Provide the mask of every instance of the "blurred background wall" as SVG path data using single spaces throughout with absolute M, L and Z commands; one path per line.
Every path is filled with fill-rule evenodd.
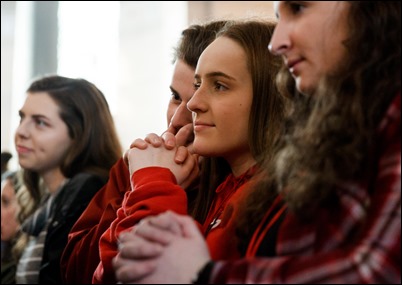
M 182 30 L 191 24 L 222 18 L 228 19 L 249 17 L 274 18 L 272 1 L 109 1 L 96 2 L 76 1 L 1 1 L 1 149 L 15 154 L 10 165 L 16 167 L 15 153 L 13 139 L 15 129 L 18 125 L 18 111 L 25 99 L 25 91 L 31 82 L 37 78 L 45 75 L 54 74 L 76 78 L 81 77 L 93 82 L 104 92 L 111 108 L 123 147 L 127 148 L 135 138 L 142 137 L 151 132 L 160 133 L 166 129 L 166 107 L 170 98 L 169 86 L 172 73 L 172 52 Z

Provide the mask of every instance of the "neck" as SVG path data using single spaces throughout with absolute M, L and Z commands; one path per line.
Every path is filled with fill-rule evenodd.
M 252 157 L 251 152 L 247 154 L 242 156 L 238 156 L 235 158 L 231 159 L 227 159 L 228 162 L 231 168 L 232 172 L 235 177 L 237 177 L 243 174 L 244 173 L 254 165 L 256 164 L 256 160 Z
M 55 170 L 47 172 L 47 173 L 41 175 L 46 186 L 48 190 L 51 195 L 55 194 L 55 193 L 59 188 L 62 184 L 66 178 L 59 169 L 55 169 Z

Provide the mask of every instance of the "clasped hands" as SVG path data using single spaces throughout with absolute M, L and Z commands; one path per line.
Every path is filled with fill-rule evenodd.
M 153 284 L 189 284 L 195 279 L 200 269 L 211 259 L 206 242 L 197 225 L 190 216 L 181 215 L 169 211 L 152 217 L 148 217 L 144 219 L 130 231 L 122 233 L 119 237 L 119 252 L 113 260 L 116 278 L 119 282 L 124 283 Z
M 210 256 L 207 245 L 196 223 L 190 216 L 180 215 L 168 211 L 159 215 L 145 218 L 131 230 L 122 233 L 119 237 L 119 252 L 113 260 L 113 264 L 117 280 L 122 283 L 131 283 L 156 284 L 167 283 L 180 284 L 191 283 L 202 266 L 210 260 Z M 145 167 L 157 166 L 169 168 L 175 176 L 178 184 L 185 189 L 189 186 L 198 175 L 199 171 L 198 163 L 199 159 L 198 155 L 192 153 L 192 123 L 181 128 L 176 134 L 174 130 L 168 130 L 160 136 L 152 134 L 147 135 L 145 139 L 138 139 L 134 141 L 124 155 L 124 159 L 129 168 L 130 178 L 135 171 Z
M 145 139 L 137 139 L 130 145 L 130 149 L 125 152 L 124 159 L 129 168 L 130 178 L 134 172 L 142 168 L 155 166 L 169 168 L 174 175 L 178 184 L 185 189 L 198 177 L 199 169 L 198 162 L 199 156 L 192 153 L 191 143 L 188 145 L 188 139 L 190 127 L 183 127 L 182 130 L 175 135 L 168 130 L 162 134 L 162 136 L 152 133 L 147 135 Z

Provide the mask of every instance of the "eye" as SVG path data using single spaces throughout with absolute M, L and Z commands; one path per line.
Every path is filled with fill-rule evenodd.
M 200 87 L 201 83 L 199 82 L 195 82 L 194 84 L 193 82 L 194 90 L 198 90 Z
M 21 112 L 19 112 L 19 119 L 20 117 L 19 121 L 20 125 L 24 117 L 24 114 Z
M 217 81 L 215 82 L 214 83 L 214 89 L 217 91 L 226 91 L 228 88 L 219 82 Z
M 10 205 L 10 204 L 9 200 L 5 199 L 2 199 L 2 206 L 6 207 Z
M 2 201 L 2 205 L 5 206 L 5 207 L 10 205 L 12 201 L 13 200 L 8 197 L 4 196 L 2 196 L 1 201 Z
M 176 92 L 172 92 L 170 101 L 173 102 L 180 103 L 182 100 L 180 96 Z
M 40 127 L 42 127 L 47 126 L 47 122 L 46 124 L 45 121 L 39 118 L 35 119 L 35 124 Z
M 294 1 L 289 1 L 288 5 L 290 9 L 293 14 L 299 14 L 305 7 L 306 6 L 302 4 L 302 3 Z

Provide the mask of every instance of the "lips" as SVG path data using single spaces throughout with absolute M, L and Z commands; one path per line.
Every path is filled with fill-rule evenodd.
M 297 61 L 298 60 L 294 60 L 290 61 L 287 61 L 286 66 L 287 64 L 288 69 L 292 68 Z
M 19 155 L 20 154 L 24 154 L 28 153 L 32 151 L 33 150 L 29 148 L 24 146 L 18 145 L 17 144 L 16 149 Z
M 195 121 L 194 124 L 194 130 L 195 132 L 207 129 L 215 126 L 216 125 L 205 122 L 199 121 Z
M 297 76 L 298 74 L 297 67 L 299 63 L 303 61 L 303 59 L 291 59 L 293 60 L 288 60 L 286 63 L 289 70 L 294 76 Z

